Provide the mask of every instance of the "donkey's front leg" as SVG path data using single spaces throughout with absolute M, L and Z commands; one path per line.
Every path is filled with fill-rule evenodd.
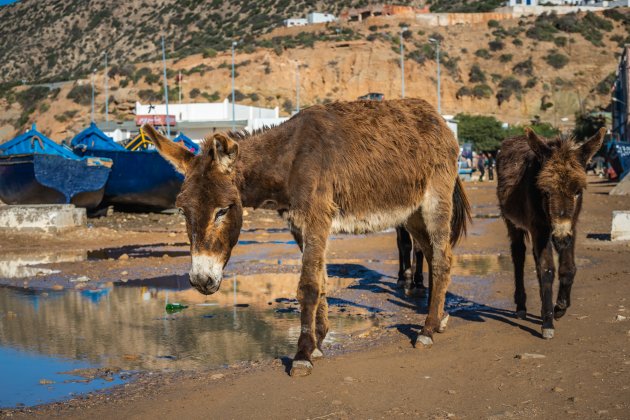
M 310 374 L 312 370 L 312 354 L 317 347 L 316 332 L 316 316 L 322 291 L 323 270 L 325 270 L 325 260 L 326 242 L 330 226 L 315 230 L 311 224 L 308 230 L 304 230 L 304 248 L 302 270 L 298 288 L 297 296 L 301 309 L 301 332 L 298 341 L 298 349 L 293 361 L 292 367 L 290 372 L 291 376 L 305 376 Z
M 554 335 L 554 328 L 553 321 L 554 317 L 553 296 L 553 283 L 555 275 L 555 267 L 553 257 L 553 250 L 549 235 L 545 234 L 541 235 L 536 235 L 533 239 L 535 249 L 534 249 L 536 260 L 536 266 L 539 283 L 541 301 L 542 301 L 541 315 L 542 321 L 542 337 L 546 339 L 551 339 Z
M 562 317 L 570 306 L 571 302 L 570 297 L 572 285 L 576 274 L 576 268 L 574 258 L 574 240 L 569 246 L 559 251 L 559 266 L 558 270 L 559 276 L 559 287 L 556 305 L 554 309 L 554 317 L 556 320 Z
M 329 330 L 328 311 L 328 306 L 326 292 L 325 293 L 327 277 L 324 271 L 322 278 L 322 285 L 321 287 L 322 291 L 320 294 L 316 316 L 316 347 L 312 354 L 312 358 L 319 358 L 324 356 L 322 346 L 322 344 Z

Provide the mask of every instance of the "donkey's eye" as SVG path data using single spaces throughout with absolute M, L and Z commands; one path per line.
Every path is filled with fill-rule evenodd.
M 215 221 L 216 221 L 221 217 L 225 215 L 229 210 L 231 206 L 227 206 L 229 207 L 222 208 L 218 210 L 215 216 Z

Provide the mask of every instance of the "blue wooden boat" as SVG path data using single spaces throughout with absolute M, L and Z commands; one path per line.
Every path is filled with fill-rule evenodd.
M 181 132 L 172 140 L 177 143 L 181 143 L 189 150 L 195 153 L 195 154 L 198 153 L 199 149 L 199 145 L 193 141 L 188 137 Z
M 106 182 L 110 173 L 112 164 L 111 160 L 91 157 L 83 158 L 76 155 L 68 148 L 58 144 L 36 130 L 35 124 L 32 129 L 5 143 L 0 145 L 0 200 L 7 204 L 72 204 L 90 209 L 97 207 L 102 199 Z
M 152 144 L 142 133 L 128 144 L 126 148 L 118 144 L 111 138 L 106 135 L 93 123 L 88 128 L 81 132 L 72 140 L 71 144 L 75 153 L 85 156 L 89 156 L 109 158 L 113 161 L 113 168 L 106 186 L 103 205 L 113 205 L 119 208 L 136 211 L 149 210 L 160 210 L 174 207 L 176 197 L 180 190 L 184 177 L 175 170 L 172 165 L 159 155 Z

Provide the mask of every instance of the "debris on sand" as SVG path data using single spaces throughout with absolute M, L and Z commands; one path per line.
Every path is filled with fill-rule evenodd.
M 518 359 L 522 360 L 531 359 L 541 359 L 546 358 L 546 356 L 541 354 L 531 353 L 521 353 L 523 354 L 519 354 L 515 355 L 515 358 Z
M 224 378 L 225 376 L 226 375 L 222 374 L 218 373 L 220 374 L 214 374 L 210 376 L 210 379 L 213 380 L 218 380 Z
M 128 254 L 124 253 L 125 254 L 120 255 L 118 259 L 119 260 L 129 260 L 129 258 L 130 258 Z
M 69 375 L 78 376 L 88 380 L 101 379 L 107 381 L 114 381 L 114 375 L 118 374 L 122 369 L 115 367 L 102 367 L 100 368 L 91 368 L 75 369 L 70 371 L 60 372 L 60 374 L 65 374 Z
M 82 276 L 68 280 L 71 282 L 89 282 L 90 280 L 91 279 L 86 276 Z
M 615 316 L 614 321 L 618 322 L 625 321 L 628 319 L 626 316 L 623 316 L 618 314 L 618 315 Z

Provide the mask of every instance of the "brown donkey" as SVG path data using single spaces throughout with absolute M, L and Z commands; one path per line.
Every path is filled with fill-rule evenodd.
M 525 238 L 530 235 L 542 302 L 542 338 L 551 339 L 554 334 L 553 320 L 562 317 L 570 305 L 570 292 L 576 272 L 574 257 L 576 226 L 582 204 L 582 192 L 586 186 L 586 165 L 601 146 L 606 129 L 602 129 L 593 137 L 581 145 L 577 144 L 571 139 L 561 139 L 547 140 L 539 137 L 534 131 L 527 129 L 525 135 L 504 140 L 497 161 L 498 184 L 497 193 L 502 215 L 506 223 L 510 240 L 515 279 L 515 300 L 517 317 L 526 319 L 526 295 L 524 287 Z M 559 255 L 559 287 L 555 309 L 553 303 L 552 288 L 555 275 L 553 247 Z
M 290 225 L 299 231 L 303 240 L 302 270 L 297 293 L 301 308 L 301 332 L 290 375 L 306 375 L 312 371 L 312 358 L 322 356 L 321 345 L 328 331 L 325 256 L 330 232 L 368 232 L 403 225 L 420 244 L 429 263 L 434 286 L 428 313 L 419 342 L 430 346 L 434 332 L 445 329 L 443 306 L 450 277 L 451 258 L 451 219 L 455 220 L 455 239 L 465 232 L 469 209 L 466 197 L 457 176 L 458 143 L 440 115 L 426 101 L 414 99 L 383 102 L 358 101 L 311 106 L 281 125 L 237 141 L 222 132 L 205 139 L 201 152 L 196 156 L 169 141 L 148 124 L 143 129 L 155 143 L 160 153 L 186 176 L 177 203 L 184 213 L 191 245 L 192 263 L 189 282 L 203 294 L 212 294 L 220 288 L 223 270 L 238 239 L 242 222 L 243 207 L 261 207 L 285 209 Z

